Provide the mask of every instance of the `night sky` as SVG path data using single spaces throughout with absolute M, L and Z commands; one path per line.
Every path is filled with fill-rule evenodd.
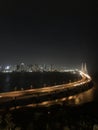
M 96 30 L 98 28 L 97 17 L 97 6 L 93 11 L 93 6 L 92 1 L 88 0 L 88 1 L 84 0 L 66 1 L 66 3 L 65 3 L 58 1 L 59 2 L 39 1 L 34 2 L 29 1 L 23 2 L 12 0 L 5 1 L 1 0 L 0 3 L 0 64 L 18 64 L 22 62 L 24 62 L 27 64 L 31 64 L 29 63 L 36 64 L 34 63 L 42 64 L 46 63 L 47 64 L 52 64 L 61 65 L 69 67 L 76 67 L 80 66 L 82 62 L 86 62 L 88 67 L 90 71 L 93 70 L 98 70 L 97 66 L 98 64 L 98 57 L 97 53 L 98 49 L 97 41 L 98 41 Z

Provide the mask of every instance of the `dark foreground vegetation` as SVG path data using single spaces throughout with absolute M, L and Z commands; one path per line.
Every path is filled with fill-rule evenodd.
M 97 128 L 98 130 L 98 102 L 90 102 L 92 103 L 87 103 L 81 106 L 73 107 L 69 107 L 64 105 L 62 106 L 58 105 L 46 108 L 35 108 L 37 109 L 31 108 L 23 108 L 11 111 L 4 112 L 0 114 L 0 130 L 93 130 Z

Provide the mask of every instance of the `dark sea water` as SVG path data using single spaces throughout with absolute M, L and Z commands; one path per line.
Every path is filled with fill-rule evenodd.
M 98 101 L 98 72 L 97 72 L 93 74 L 92 75 L 92 79 L 95 85 L 94 98 L 94 100 Z
M 81 78 L 78 73 L 74 74 L 68 72 L 67 74 L 67 72 L 65 73 L 61 72 L 63 73 L 57 72 L 31 72 L 33 73 L 25 72 L 14 72 L 12 73 L 0 73 L 0 92 L 5 92 L 17 90 L 21 90 L 21 88 L 26 89 L 28 89 L 32 87 L 33 88 L 37 88 L 51 86 L 58 84 L 59 86 L 59 84 L 68 83 L 71 79 L 71 81 L 78 80 Z

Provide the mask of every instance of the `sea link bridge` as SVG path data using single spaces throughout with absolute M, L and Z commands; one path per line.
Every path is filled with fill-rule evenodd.
M 7 92 L 1 92 L 0 95 L 0 108 L 1 110 L 8 109 L 16 109 L 24 107 L 48 107 L 52 105 L 58 104 L 63 105 L 61 104 L 72 105 L 78 105 L 83 103 L 86 102 L 86 96 L 87 94 L 87 98 L 89 94 L 90 98 L 91 99 L 92 99 L 92 95 L 93 85 L 92 78 L 87 74 L 87 70 L 86 67 L 82 67 L 82 69 L 80 70 L 68 70 L 64 71 L 64 73 L 69 73 L 72 75 L 77 75 L 77 77 L 80 77 L 74 80 L 70 81 L 66 83 L 62 82 L 61 84 L 55 84 L 51 86 L 45 86 L 38 88 L 33 88 L 20 90 L 16 90 Z M 45 72 L 41 72 L 42 75 Z M 84 100 L 83 97 L 85 98 L 85 101 L 81 101 Z M 60 72 L 60 74 L 63 73 L 63 72 Z M 52 71 L 51 75 L 53 73 Z M 47 73 L 46 71 L 45 73 Z

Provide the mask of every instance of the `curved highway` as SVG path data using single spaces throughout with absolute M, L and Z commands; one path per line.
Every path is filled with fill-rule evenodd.
M 91 77 L 87 74 L 86 74 L 81 71 L 79 71 L 80 76 L 81 74 L 81 79 L 77 81 L 68 83 L 66 84 L 52 86 L 48 87 L 33 89 L 24 90 L 18 91 L 14 91 L 10 92 L 0 93 L 0 102 L 1 104 L 6 102 L 10 102 L 14 100 L 19 100 L 24 99 L 24 100 L 28 98 L 41 96 L 46 95 L 50 93 L 54 93 L 63 92 L 63 91 L 68 89 L 71 88 L 83 85 L 90 83 L 92 81 Z M 61 103 L 61 101 L 64 101 L 68 98 L 64 97 L 63 98 L 57 99 L 55 100 L 45 101 L 38 103 L 34 103 L 28 104 L 25 106 L 46 106 L 54 104 Z M 17 106 L 20 107 L 22 106 Z

